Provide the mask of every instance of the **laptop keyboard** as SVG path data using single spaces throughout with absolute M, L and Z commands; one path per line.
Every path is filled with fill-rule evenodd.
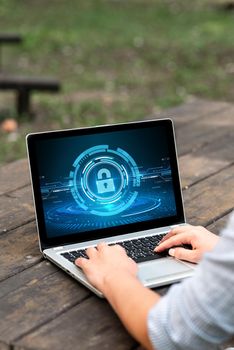
M 128 256 L 138 263 L 160 258 L 164 257 L 168 255 L 167 251 L 159 254 L 154 252 L 154 248 L 158 245 L 161 240 L 167 233 L 163 234 L 135 239 L 126 241 L 118 242 L 110 244 L 110 246 L 117 244 L 121 245 L 125 249 Z M 85 249 L 79 250 L 70 251 L 70 252 L 61 253 L 62 256 L 71 262 L 74 263 L 77 258 L 81 257 L 88 258 Z

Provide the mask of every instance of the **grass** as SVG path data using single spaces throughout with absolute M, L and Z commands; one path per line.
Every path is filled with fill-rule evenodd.
M 55 76 L 62 80 L 63 90 L 60 95 L 51 95 L 35 94 L 33 98 L 35 117 L 33 121 L 22 120 L 17 136 L 13 138 L 1 133 L 0 163 L 4 163 L 25 156 L 24 134 L 30 131 L 59 128 L 82 126 L 140 119 L 162 109 L 182 103 L 192 95 L 210 99 L 233 101 L 234 93 L 233 77 L 234 67 L 233 27 L 234 13 L 222 11 L 204 1 L 168 0 L 114 0 L 79 0 L 50 0 L 0 0 L 0 32 L 20 32 L 24 38 L 24 43 L 18 47 L 3 47 L 2 57 L 4 70 L 15 74 Z M 13 94 L 0 94 L 0 118 L 15 116 Z

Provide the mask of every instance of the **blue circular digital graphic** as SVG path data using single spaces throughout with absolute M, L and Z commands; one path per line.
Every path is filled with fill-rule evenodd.
M 73 197 L 79 206 L 85 211 L 98 216 L 110 216 L 119 214 L 131 206 L 137 198 L 140 184 L 140 175 L 139 170 L 135 161 L 127 152 L 120 148 L 112 149 L 107 145 L 98 145 L 86 150 L 77 157 L 73 164 L 73 168 L 69 175 L 70 179 L 69 184 Z

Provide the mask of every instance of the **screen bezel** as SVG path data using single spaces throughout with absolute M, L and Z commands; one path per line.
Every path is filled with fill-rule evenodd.
M 54 131 L 30 134 L 26 136 L 29 163 L 31 172 L 31 176 L 34 199 L 38 231 L 42 251 L 47 248 L 69 244 L 82 242 L 109 237 L 156 228 L 179 224 L 185 222 L 183 203 L 179 174 L 173 123 L 172 119 L 166 118 L 168 119 L 149 120 L 145 121 L 111 125 L 74 129 Z M 46 228 L 41 194 L 40 190 L 39 171 L 37 164 L 36 151 L 36 143 L 40 140 L 71 137 L 73 136 L 94 135 L 101 133 L 106 133 L 118 131 L 123 131 L 153 127 L 165 125 L 167 135 L 169 154 L 171 164 L 173 185 L 175 196 L 177 215 L 153 220 L 106 228 L 92 231 L 87 234 L 87 232 L 80 232 L 74 234 L 56 237 L 48 237 L 46 233 Z

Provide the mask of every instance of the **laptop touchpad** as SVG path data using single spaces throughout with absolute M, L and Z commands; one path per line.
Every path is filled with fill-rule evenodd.
M 155 260 L 139 264 L 139 267 L 138 276 L 141 281 L 149 281 L 157 279 L 171 275 L 175 275 L 191 271 L 191 267 L 190 267 L 179 261 L 172 258 L 163 258 L 159 260 Z

